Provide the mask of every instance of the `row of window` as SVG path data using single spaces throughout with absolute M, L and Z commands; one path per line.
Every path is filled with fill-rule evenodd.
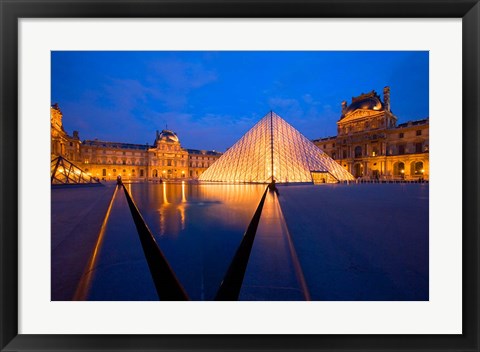
M 198 163 L 193 162 L 195 163 L 190 162 L 189 166 L 194 168 L 197 167 L 202 168 L 206 168 L 210 166 L 210 163 L 204 162 L 206 163 L 201 162 L 203 163 L 198 162 Z
M 210 158 L 211 157 L 206 157 L 206 160 L 215 160 L 215 159 L 214 157 Z M 195 161 L 196 160 L 200 159 L 199 158 L 198 156 L 195 156 Z M 205 160 L 205 158 L 203 157 L 201 157 L 201 160 Z M 190 159 L 193 159 L 194 157 L 192 156 L 190 156 Z
M 167 146 L 164 145 L 160 145 L 159 148 L 161 150 L 166 150 L 171 151 L 180 150 L 182 149 L 178 146 L 167 145 Z
M 369 155 L 365 153 L 361 146 L 357 146 L 354 150 L 354 158 L 358 158 L 370 156 L 374 157 L 376 156 L 383 155 L 377 148 L 373 147 Z M 423 153 L 428 151 L 428 147 L 423 145 L 423 143 L 416 143 L 414 149 L 408 151 L 410 153 Z M 407 149 L 405 145 L 398 145 L 396 154 L 393 153 L 392 149 L 389 149 L 389 155 L 402 155 L 407 154 Z M 342 150 L 342 158 L 345 159 L 349 157 L 347 150 Z M 331 155 L 332 159 L 336 159 L 336 152 L 332 152 Z
M 422 130 L 416 130 L 416 136 L 421 136 L 422 134 Z M 403 138 L 405 137 L 405 133 L 404 132 L 400 132 L 402 133 L 399 133 L 398 138 Z M 327 149 L 328 145 L 329 144 L 323 144 L 323 149 Z M 343 144 L 345 144 L 347 143 L 346 139 L 343 139 Z M 335 148 L 335 143 L 332 143 L 332 144 L 331 148 Z M 375 135 L 373 135 L 372 139 L 376 139 L 377 136 Z
M 424 163 L 420 161 L 410 163 L 410 176 L 414 176 L 423 177 L 425 173 Z M 400 177 L 405 177 L 406 170 L 404 162 L 396 162 L 393 166 L 393 176 Z M 355 177 L 364 177 L 364 166 L 360 163 L 356 163 L 353 167 L 353 173 Z M 379 176 L 379 170 L 372 170 L 373 177 Z
M 143 153 L 138 152 L 132 153 L 134 152 L 129 152 L 121 151 L 123 152 L 111 150 L 102 150 L 102 154 L 107 154 L 126 155 L 132 155 L 139 156 Z M 92 154 L 92 149 L 87 149 L 86 153 Z M 99 151 L 97 150 L 93 150 L 94 153 Z
M 131 176 L 135 177 L 136 173 L 136 169 L 132 169 L 129 173 L 128 175 Z M 106 177 L 107 175 L 107 169 L 102 169 L 102 177 Z M 120 172 L 119 170 L 119 173 L 123 174 L 125 177 L 127 174 L 127 171 L 128 170 L 124 169 Z M 144 177 L 144 170 L 140 168 L 139 173 L 140 173 L 140 177 Z M 117 169 L 112 169 L 113 176 L 116 176 L 117 174 Z M 89 170 L 90 169 L 86 168 L 85 170 L 88 174 Z M 111 176 L 110 174 L 107 176 Z
M 422 130 L 416 130 L 416 136 L 421 136 L 422 134 Z M 404 133 L 402 132 L 400 133 L 399 133 L 398 137 L 400 138 L 404 138 Z

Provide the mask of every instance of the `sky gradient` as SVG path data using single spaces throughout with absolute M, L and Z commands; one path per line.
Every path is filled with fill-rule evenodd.
M 223 151 L 232 145 L 265 114 L 273 110 L 310 139 L 336 135 L 336 125 L 341 113 L 341 102 L 345 100 L 350 103 L 352 97 L 374 90 L 383 98 L 383 86 L 391 86 L 391 109 L 401 122 L 429 117 L 429 52 L 322 52 L 318 51 L 252 52 L 245 51 L 233 52 L 120 52 L 52 51 L 51 70 L 52 74 L 51 103 L 58 103 L 64 115 L 63 120 L 65 131 L 72 136 L 72 130 L 78 130 L 82 140 L 96 138 L 107 141 L 144 144 L 153 144 L 156 130 L 162 130 L 167 126 L 178 134 L 182 147 Z

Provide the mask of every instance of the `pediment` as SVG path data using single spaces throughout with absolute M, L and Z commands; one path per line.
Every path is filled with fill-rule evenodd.
M 339 121 L 339 123 L 344 123 L 351 122 L 355 120 L 361 119 L 366 117 L 370 117 L 377 116 L 383 112 L 366 109 L 358 109 L 354 111 L 345 116 L 344 118 Z

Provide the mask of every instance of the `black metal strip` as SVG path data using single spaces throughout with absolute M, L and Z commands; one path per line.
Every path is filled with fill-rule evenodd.
M 241 288 L 248 263 L 260 218 L 268 189 L 267 187 L 248 227 L 231 263 L 216 295 L 215 300 L 220 301 L 237 301 Z
M 160 300 L 169 301 L 180 301 L 189 300 L 189 298 L 158 245 L 151 232 L 145 222 L 136 205 L 124 185 L 122 184 L 127 201 L 133 218 L 152 277 Z

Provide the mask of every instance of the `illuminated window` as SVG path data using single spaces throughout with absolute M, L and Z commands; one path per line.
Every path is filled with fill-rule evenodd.
M 403 176 L 404 174 L 405 168 L 405 164 L 402 162 L 398 162 L 394 164 L 394 175 L 397 176 Z
M 422 153 L 423 149 L 423 147 L 422 143 L 416 143 L 415 146 L 415 152 L 418 153 Z
M 424 172 L 424 166 L 423 162 L 416 162 L 412 163 L 412 174 L 419 176 L 421 176 Z
M 355 146 L 354 155 L 355 153 L 355 158 L 360 158 L 362 155 L 362 150 L 361 146 L 357 146 L 356 148 Z

